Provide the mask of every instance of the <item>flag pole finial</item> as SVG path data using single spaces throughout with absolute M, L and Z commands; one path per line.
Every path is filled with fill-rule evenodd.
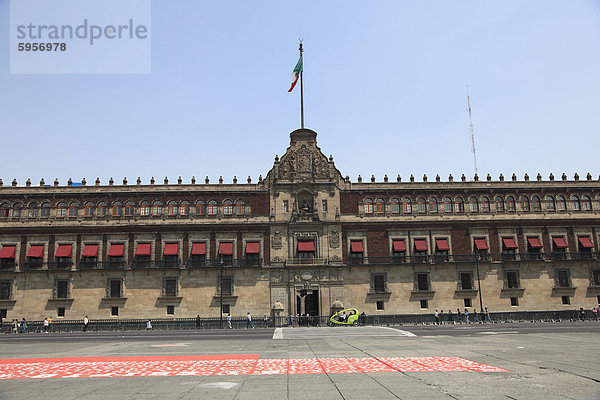
M 300 78 L 301 100 L 301 129 L 304 129 L 304 116 L 303 95 L 303 67 L 300 71 Z M 300 58 L 303 64 L 303 46 L 302 39 L 299 32 L 299 46 Z

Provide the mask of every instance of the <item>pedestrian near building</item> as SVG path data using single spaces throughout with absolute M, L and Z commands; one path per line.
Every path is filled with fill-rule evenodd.
M 48 326 L 50 333 L 52 330 L 52 322 L 53 324 L 52 316 L 49 316 L 48 319 Z
M 12 333 L 16 334 L 18 331 L 19 324 L 17 320 L 18 319 L 13 319 L 12 326 Z
M 580 314 L 580 319 L 582 322 L 585 321 L 585 311 L 582 306 L 581 308 L 580 306 L 579 316 Z
M 592 310 L 594 317 L 595 321 L 598 321 L 598 307 L 596 307 Z
M 462 324 L 462 315 L 460 309 L 457 308 L 457 322 L 461 324 Z
M 444 311 L 445 310 L 441 310 L 439 314 L 440 324 L 442 324 L 443 326 L 444 323 L 443 319 Z
M 478 314 L 475 308 L 473 311 L 473 323 L 480 323 L 483 322 L 479 319 Z
M 83 331 L 86 332 L 88 328 L 89 322 L 88 316 L 86 315 L 83 320 Z
M 195 325 L 196 329 L 200 329 L 201 325 L 201 319 L 199 315 L 200 314 L 198 314 L 195 320 Z
M 437 325 L 439 325 L 439 315 L 438 310 L 435 310 L 434 317 L 434 323 Z
M 232 318 L 230 313 L 228 313 L 227 318 L 227 328 L 232 329 L 233 329 L 232 324 Z
M 27 322 L 25 318 L 26 317 L 23 317 L 21 323 L 21 332 L 23 333 L 27 333 Z
M 269 316 L 268 318 L 266 314 L 265 314 L 263 318 L 263 323 L 265 327 L 269 327 L 270 325 L 269 320 Z
M 465 308 L 464 313 L 465 322 L 468 326 L 469 322 L 470 324 L 469 319 L 469 312 L 467 308 Z
M 488 309 L 489 308 L 485 307 L 484 318 L 484 322 L 487 322 L 492 323 L 492 321 L 489 314 Z
M 452 311 L 450 310 L 448 310 L 447 319 L 448 323 L 450 324 L 454 324 Z
M 147 330 L 151 330 L 152 328 L 152 324 L 150 320 L 147 320 L 146 327 Z
M 247 322 L 246 329 L 250 328 L 253 329 L 254 327 L 252 323 L 252 318 L 250 313 L 248 311 L 247 316 Z
M 49 324 L 48 322 L 48 318 L 45 318 L 43 322 L 43 327 L 44 333 L 48 333 L 48 328 Z
M 290 327 L 294 327 L 294 320 L 293 315 L 294 314 L 290 313 L 289 318 Z

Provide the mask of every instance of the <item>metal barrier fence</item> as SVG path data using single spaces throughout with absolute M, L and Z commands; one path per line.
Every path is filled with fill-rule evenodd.
M 563 310 L 559 311 L 530 311 L 489 313 L 492 323 L 521 322 L 557 322 L 565 320 L 577 320 L 581 318 L 580 310 Z M 199 324 L 195 318 L 161 319 L 151 319 L 152 330 L 189 330 L 228 329 L 227 321 L 225 317 L 221 320 L 217 318 L 201 318 Z M 408 325 L 435 324 L 434 314 L 396 314 L 394 315 L 367 315 L 359 317 L 358 325 L 383 326 Z M 280 317 L 254 318 L 251 325 L 256 328 L 289 327 L 307 327 L 330 326 L 329 316 L 294 316 L 291 324 L 290 317 Z M 87 331 L 142 331 L 147 330 L 147 319 L 99 319 L 89 321 Z M 84 330 L 83 320 L 62 320 L 53 320 L 48 330 L 52 332 L 79 332 Z M 449 314 L 445 312 L 439 314 L 441 324 L 455 324 L 466 323 L 465 317 L 462 313 L 460 321 L 456 312 Z M 27 321 L 27 333 L 44 333 L 43 321 Z M 243 329 L 247 327 L 247 320 L 245 316 L 232 318 L 231 323 L 233 329 Z M 4 320 L 0 332 L 5 333 L 12 333 L 12 321 Z M 586 321 L 596 320 L 597 316 L 590 310 L 584 310 Z M 470 313 L 469 318 L 470 323 L 476 322 L 474 313 Z M 475 316 L 483 322 L 485 314 L 479 313 Z

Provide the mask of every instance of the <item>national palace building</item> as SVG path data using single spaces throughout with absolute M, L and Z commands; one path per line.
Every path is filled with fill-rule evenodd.
M 317 145 L 315 131 L 300 129 L 290 133 L 290 145 L 282 158 L 276 157 L 270 171 L 256 182 L 195 181 L 129 182 L 74 182 L 4 183 L 0 188 L 0 309 L 3 317 L 39 320 L 49 315 L 70 319 L 93 318 L 149 318 L 218 317 L 221 311 L 234 315 L 326 315 L 345 307 L 354 307 L 370 315 L 385 314 L 433 313 L 437 309 L 456 309 L 488 307 L 489 311 L 590 309 L 600 302 L 600 182 L 591 176 L 472 177 L 394 178 L 349 180 L 336 169 L 332 156 L 327 157 Z

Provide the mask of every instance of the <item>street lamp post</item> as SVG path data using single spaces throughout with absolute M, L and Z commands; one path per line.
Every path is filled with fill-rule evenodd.
M 220 276 L 219 280 L 220 290 L 220 329 L 223 329 L 223 260 L 221 255 L 220 257 L 219 265 L 220 269 Z
M 478 254 L 476 254 L 475 259 L 476 270 L 477 274 L 478 286 L 478 290 L 480 306 L 480 312 L 483 313 L 483 305 L 482 300 L 481 285 L 479 269 L 479 259 L 480 255 Z

